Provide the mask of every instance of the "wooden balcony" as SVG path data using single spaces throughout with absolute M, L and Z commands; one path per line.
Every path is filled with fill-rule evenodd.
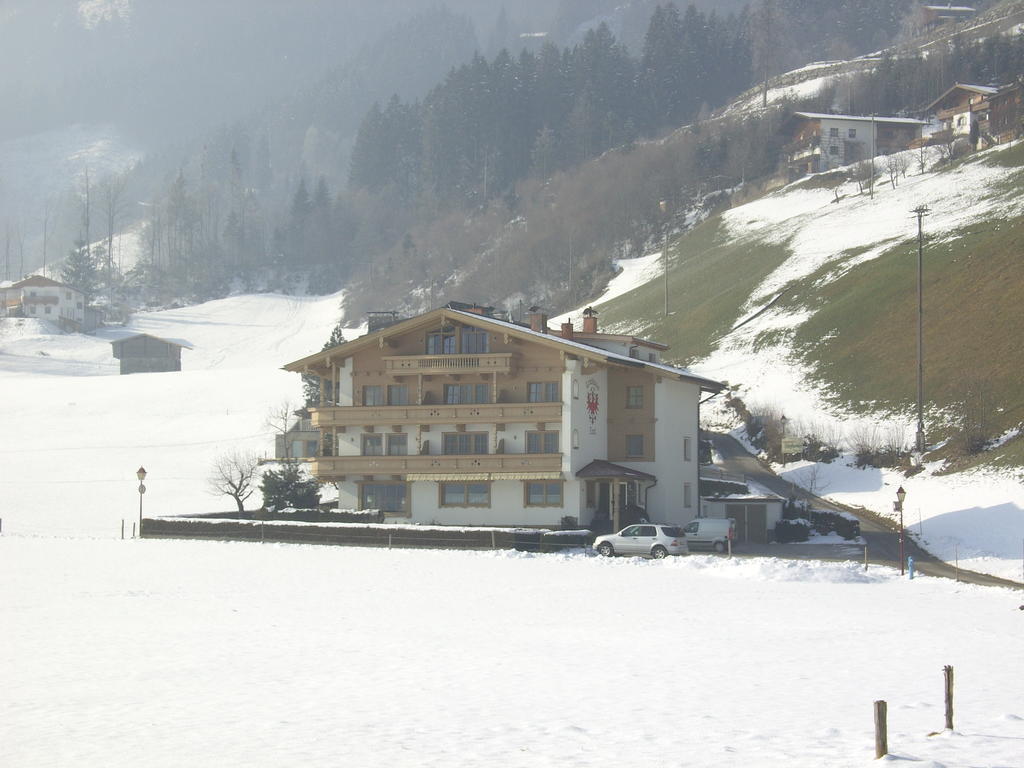
M 493 354 L 459 354 L 437 355 L 389 356 L 382 357 L 387 371 L 394 373 L 444 374 L 449 373 L 484 373 L 488 372 L 509 373 L 513 371 L 513 353 L 497 353 Z
M 436 475 L 440 479 L 446 476 L 466 476 L 479 478 L 491 474 L 506 475 L 527 474 L 540 472 L 557 473 L 561 470 L 562 454 L 479 454 L 475 455 L 417 455 L 395 456 L 324 456 L 315 458 L 310 469 L 316 477 L 328 481 L 342 477 L 369 475 Z
M 431 424 L 544 422 L 560 421 L 562 417 L 562 402 L 547 403 L 510 403 L 451 405 L 321 407 L 312 410 L 312 423 L 315 428 L 347 427 L 358 427 L 364 425 L 408 425 Z

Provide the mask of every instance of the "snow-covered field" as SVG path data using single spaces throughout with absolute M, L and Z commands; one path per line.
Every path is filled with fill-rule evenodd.
M 888 569 L 806 561 L 748 560 L 699 555 L 667 561 L 505 553 L 394 550 L 232 543 L 26 537 L 6 533 L 0 540 L 0 611 L 4 668 L 0 697 L 0 764 L 14 766 L 444 766 L 721 766 L 809 768 L 874 765 L 872 701 L 888 701 L 890 759 L 934 767 L 1021 766 L 1024 753 L 1024 660 L 1019 651 L 1023 615 L 1020 593 L 926 578 L 904 581 Z M 955 731 L 943 732 L 943 668 L 955 667 Z
M 126 329 L 106 330 L 94 336 L 45 333 L 37 321 L 5 321 L 0 327 L 0 391 L 6 404 L 3 444 L 0 448 L 0 492 L 4 533 L 119 536 L 121 519 L 136 519 L 138 498 L 135 470 L 142 464 L 149 472 L 144 503 L 147 516 L 234 508 L 232 500 L 207 494 L 206 481 L 214 457 L 234 447 L 272 456 L 273 432 L 265 425 L 268 409 L 286 400 L 301 406 L 301 378 L 280 370 L 282 364 L 321 349 L 340 314 L 341 294 L 326 297 L 302 298 L 279 295 L 238 296 L 182 309 L 137 314 Z M 182 372 L 119 376 L 109 341 L 134 331 L 187 341 L 195 348 L 182 350 Z

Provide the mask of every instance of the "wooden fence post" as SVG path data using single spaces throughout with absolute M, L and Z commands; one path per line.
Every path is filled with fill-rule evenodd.
M 867 571 L 869 566 L 868 547 L 865 543 L 864 548 L 864 570 Z
M 496 536 L 495 531 L 492 530 L 490 533 L 491 533 L 491 539 L 492 549 L 496 549 Z
M 125 536 L 125 521 L 123 518 L 121 521 L 121 540 L 124 540 Z
M 949 665 L 943 667 L 944 674 L 945 688 L 945 728 L 949 730 L 953 730 L 953 696 L 954 674 L 953 667 Z
M 875 740 L 875 744 L 876 760 L 888 754 L 887 735 L 887 703 L 883 700 L 876 700 L 874 704 Z
M 265 533 L 264 522 L 260 520 L 260 537 L 261 543 L 265 543 Z
M 136 538 L 136 524 L 137 523 L 133 522 L 132 529 L 132 539 Z
M 392 549 L 392 535 L 389 531 L 388 536 L 388 549 Z

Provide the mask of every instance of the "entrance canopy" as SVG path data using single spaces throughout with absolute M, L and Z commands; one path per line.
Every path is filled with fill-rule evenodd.
M 624 479 L 654 482 L 658 479 L 653 475 L 634 469 L 603 460 L 595 460 L 576 472 L 576 477 L 590 479 Z

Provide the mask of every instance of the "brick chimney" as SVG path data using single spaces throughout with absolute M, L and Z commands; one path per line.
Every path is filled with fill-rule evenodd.
M 573 340 L 574 336 L 574 330 L 572 322 L 563 322 L 561 325 L 561 338 L 569 340 Z
M 548 333 L 548 328 L 547 323 L 548 319 L 548 315 L 536 306 L 529 307 L 528 319 L 531 330 L 543 333 Z
M 597 313 L 592 307 L 587 307 L 583 313 L 583 333 L 590 334 L 594 334 L 598 333 Z

